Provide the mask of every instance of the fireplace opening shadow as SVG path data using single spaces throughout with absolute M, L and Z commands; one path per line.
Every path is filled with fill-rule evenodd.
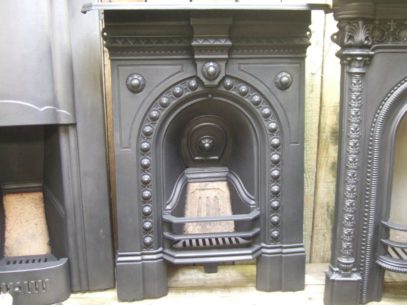
M 13 296 L 14 304 L 50 304 L 62 301 L 69 297 L 71 289 L 70 284 L 68 257 L 66 249 L 66 235 L 65 231 L 66 215 L 64 206 L 63 177 L 60 154 L 61 149 L 57 126 L 35 126 L 1 127 L 0 132 L 0 231 L 0 287 L 1 293 L 9 293 Z M 25 223 L 19 224 L 25 218 Z M 36 245 L 32 243 L 42 243 Z
M 389 188 L 391 191 L 387 200 L 388 204 L 383 203 L 383 215 L 381 223 L 382 237 L 379 246 L 377 262 L 384 270 L 384 291 L 399 293 L 407 288 L 407 210 L 405 209 L 406 197 L 407 166 L 405 161 L 405 157 L 407 153 L 407 115 L 405 112 L 398 125 L 393 146 L 394 152 L 392 169 L 392 174 L 390 174 Z
M 238 260 L 254 258 L 261 230 L 260 225 L 260 208 L 256 195 L 258 191 L 255 183 L 259 178 L 259 152 L 254 124 L 247 115 L 230 101 L 204 98 L 190 104 L 169 120 L 162 143 L 163 169 L 165 173 L 162 177 L 166 201 L 162 211 L 163 227 L 163 243 L 167 259 L 171 262 L 179 264 L 200 263 L 205 265 Z

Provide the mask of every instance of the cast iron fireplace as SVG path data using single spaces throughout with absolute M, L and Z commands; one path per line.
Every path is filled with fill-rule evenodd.
M 98 54 L 99 40 L 97 17 L 85 18 L 80 12 L 83 0 L 63 1 L 0 1 L 0 17 L 2 24 L 0 31 L 0 234 L 0 293 L 12 296 L 14 305 L 36 305 L 53 304 L 64 301 L 72 291 L 84 291 L 110 288 L 114 286 L 113 257 L 103 123 L 103 109 L 99 58 Z M 5 197 L 12 195 L 26 197 L 32 192 L 41 195 L 40 210 L 45 213 L 27 215 L 29 219 L 43 218 L 47 237 L 44 242 L 49 250 L 19 255 L 17 251 L 5 251 L 8 238 Z M 39 232 L 34 225 L 28 230 L 17 230 L 19 221 L 12 231 L 35 240 Z M 24 199 L 18 207 L 26 207 L 32 203 Z M 20 241 L 16 246 L 26 250 L 28 244 Z M 23 213 L 19 213 L 14 219 L 20 220 Z M 12 201 L 11 205 L 14 210 L 17 203 Z
M 83 7 L 85 11 L 96 9 L 104 10 L 104 28 L 102 35 L 111 58 L 114 114 L 118 241 L 116 264 L 117 295 L 122 301 L 164 296 L 167 292 L 166 264 L 202 264 L 211 272 L 218 263 L 257 259 L 257 289 L 266 291 L 297 290 L 304 288 L 305 256 L 302 235 L 303 201 L 303 159 L 304 57 L 309 42 L 310 6 L 273 5 L 259 6 L 236 4 L 228 6 L 191 4 L 183 6 L 140 4 L 96 4 Z
M 395 153 L 398 142 L 396 134 L 405 124 L 405 117 L 407 106 L 407 65 L 406 56 L 407 29 L 406 22 L 407 9 L 405 1 L 355 1 L 339 0 L 334 2 L 335 17 L 338 21 L 338 33 L 333 35 L 333 40 L 342 47 L 338 55 L 341 59 L 343 68 L 341 105 L 342 109 L 341 129 L 342 133 L 340 142 L 334 234 L 331 265 L 327 275 L 325 294 L 325 305 L 348 305 L 380 300 L 383 292 L 384 271 L 406 273 L 406 240 L 397 237 L 406 233 L 405 219 L 395 218 L 395 214 L 401 214 L 405 207 L 405 198 L 402 205 L 395 206 L 392 198 L 397 195 L 391 186 L 402 183 L 405 189 L 405 181 L 398 181 L 393 178 L 393 173 L 398 170 L 395 163 Z

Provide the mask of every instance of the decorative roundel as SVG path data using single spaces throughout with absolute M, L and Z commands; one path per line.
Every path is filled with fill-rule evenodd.
M 262 116 L 265 118 L 267 118 L 271 116 L 272 112 L 270 108 L 268 107 L 266 107 L 262 109 L 261 112 Z
M 146 231 L 150 231 L 152 229 L 153 225 L 151 221 L 145 221 L 143 224 L 143 229 Z
M 278 169 L 273 169 L 271 172 L 271 176 L 273 180 L 276 180 L 280 178 L 280 170 Z
M 199 86 L 197 80 L 193 79 L 188 82 L 188 86 L 190 90 L 195 91 L 198 87 Z
M 280 216 L 277 214 L 275 214 L 271 216 L 270 221 L 273 224 L 271 225 L 277 226 L 280 222 Z
M 154 110 L 150 112 L 149 116 L 152 121 L 157 121 L 159 119 L 160 115 L 160 113 L 156 110 Z
M 126 81 L 126 85 L 129 91 L 130 91 L 133 93 L 138 93 L 142 91 L 144 89 L 145 85 L 145 81 L 144 77 L 139 74 L 135 73 L 128 76 Z
M 152 195 L 152 194 L 150 190 L 146 190 L 142 192 L 142 198 L 147 201 L 147 200 L 151 199 Z
M 271 155 L 271 161 L 273 164 L 277 164 L 279 163 L 281 158 L 280 154 L 276 153 L 275 153 Z
M 143 132 L 145 136 L 151 136 L 153 133 L 154 129 L 151 127 L 153 126 L 147 125 L 143 127 Z
M 280 193 L 280 186 L 278 184 L 274 184 L 273 186 L 272 184 L 271 190 L 272 194 L 276 196 L 277 195 Z
M 141 180 L 143 184 L 148 185 L 151 181 L 151 176 L 149 174 L 145 174 L 141 176 Z
M 274 148 L 278 148 L 280 145 L 280 138 L 278 137 L 274 137 L 276 138 L 272 138 L 271 143 L 272 147 Z
M 142 237 L 144 249 L 149 250 L 154 244 L 153 224 L 154 220 L 152 201 L 153 196 L 154 182 L 152 171 L 153 166 L 152 161 L 152 143 L 157 126 L 170 108 L 175 107 L 190 94 L 196 94 L 201 91 L 204 96 L 216 97 L 217 92 L 226 92 L 235 96 L 237 100 L 243 100 L 258 114 L 258 118 L 262 120 L 264 128 L 268 135 L 269 165 L 268 171 L 269 175 L 269 207 L 268 205 L 270 231 L 269 242 L 278 243 L 280 239 L 279 227 L 281 222 L 279 213 L 281 204 L 280 200 L 281 188 L 281 177 L 282 141 L 278 119 L 267 99 L 252 86 L 238 79 L 226 76 L 219 86 L 209 92 L 197 78 L 191 78 L 180 82 L 163 92 L 150 107 L 143 120 L 138 141 L 140 184 L 141 188 L 140 199 L 142 206 L 141 213 L 143 230 Z M 199 150 L 206 152 L 210 152 L 218 146 L 215 138 L 202 136 L 199 140 Z M 209 80 L 218 78 L 219 73 L 217 63 L 208 62 L 202 69 L 205 77 Z M 138 85 L 135 80 L 133 85 Z
M 151 149 L 151 145 L 150 143 L 145 141 L 145 142 L 142 143 L 140 147 L 141 151 L 143 152 L 147 152 Z
M 255 106 L 257 106 L 261 104 L 262 100 L 260 96 L 258 95 L 253 95 L 251 99 L 251 103 Z
M 224 88 L 227 90 L 229 90 L 233 88 L 233 80 L 229 78 L 226 78 L 223 83 Z
M 150 247 L 153 245 L 153 238 L 150 236 L 146 236 L 145 238 L 144 236 L 143 242 L 144 240 L 144 245 L 149 248 Z
M 168 97 L 162 97 L 159 101 L 160 106 L 164 108 L 168 107 L 170 105 L 170 101 Z
M 151 160 L 148 158 L 145 158 L 141 159 L 140 163 L 142 168 L 145 169 L 146 169 L 150 168 L 151 164 Z
M 238 90 L 240 95 L 242 96 L 246 96 L 248 93 L 249 92 L 249 88 L 245 85 L 241 85 L 240 87 L 239 85 L 239 90 Z
M 280 231 L 277 229 L 276 229 L 272 231 L 271 234 L 272 239 L 275 241 L 279 240 L 280 236 Z
M 182 87 L 178 86 L 176 86 L 173 90 L 173 95 L 176 97 L 181 97 L 183 95 L 184 91 Z
M 277 200 L 275 200 L 271 202 L 271 208 L 274 210 L 278 210 L 280 207 L 280 202 Z
M 269 131 L 274 133 L 275 132 L 278 130 L 278 126 L 277 122 L 273 121 L 271 121 L 268 125 L 268 129 Z
M 150 216 L 152 213 L 152 207 L 149 205 L 147 205 L 143 207 L 142 211 L 144 216 Z
M 274 80 L 276 87 L 281 90 L 287 90 L 291 85 L 293 81 L 292 75 L 290 73 L 286 72 L 279 72 L 281 73 L 277 74 Z
M 211 81 L 216 79 L 220 75 L 221 69 L 219 64 L 215 62 L 208 62 L 204 64 L 202 68 L 202 73 L 203 75 L 206 79 Z

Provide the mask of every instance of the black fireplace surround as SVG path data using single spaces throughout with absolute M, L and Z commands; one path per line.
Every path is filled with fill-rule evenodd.
M 269 5 L 261 7 L 235 4 L 228 7 L 217 5 L 207 7 L 192 3 L 187 6 L 156 5 L 147 3 L 131 4 L 95 4 L 84 7 L 84 11 L 95 9 L 103 10 L 104 24 L 102 35 L 111 58 L 114 119 L 118 249 L 116 260 L 116 281 L 119 300 L 128 301 L 167 295 L 167 264 L 201 264 L 212 269 L 215 264 L 257 259 L 257 289 L 265 291 L 290 291 L 303 289 L 305 260 L 302 232 L 303 202 L 304 57 L 309 42 L 310 6 Z M 185 213 L 189 184 L 223 182 L 230 192 L 231 214 L 191 216 Z M 186 226 L 207 223 L 232 223 L 234 230 L 188 233 Z

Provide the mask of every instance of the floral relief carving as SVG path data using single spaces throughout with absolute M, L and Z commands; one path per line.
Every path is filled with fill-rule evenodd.
M 342 47 L 369 47 L 372 45 L 373 41 L 372 33 L 373 25 L 363 20 L 346 20 L 338 23 L 338 27 L 339 31 L 332 36 L 332 40 L 336 43 Z
M 389 20 L 379 20 L 374 24 L 372 33 L 373 41 L 376 44 L 394 43 L 399 44 L 403 44 L 407 43 L 407 19 L 405 20 L 387 19 Z
M 362 73 L 350 73 L 350 85 L 348 103 L 348 126 L 346 134 L 346 157 L 345 176 L 344 195 L 343 218 L 342 222 L 341 245 L 340 252 L 342 256 L 337 259 L 343 261 L 337 265 L 344 272 L 352 271 L 354 262 L 353 251 L 353 243 L 355 227 L 356 224 L 355 219 L 356 204 L 359 198 L 359 194 L 360 180 L 358 172 L 360 167 L 360 154 L 361 126 L 362 120 L 361 109 L 363 105 L 363 92 L 364 88 L 363 77 Z M 347 62 L 351 65 L 354 60 L 361 62 L 366 62 L 365 60 L 357 58 Z M 355 36 L 351 39 L 361 39 L 363 37 Z M 362 25 L 360 23 L 357 29 L 361 30 Z M 362 35 L 361 32 L 356 35 Z

